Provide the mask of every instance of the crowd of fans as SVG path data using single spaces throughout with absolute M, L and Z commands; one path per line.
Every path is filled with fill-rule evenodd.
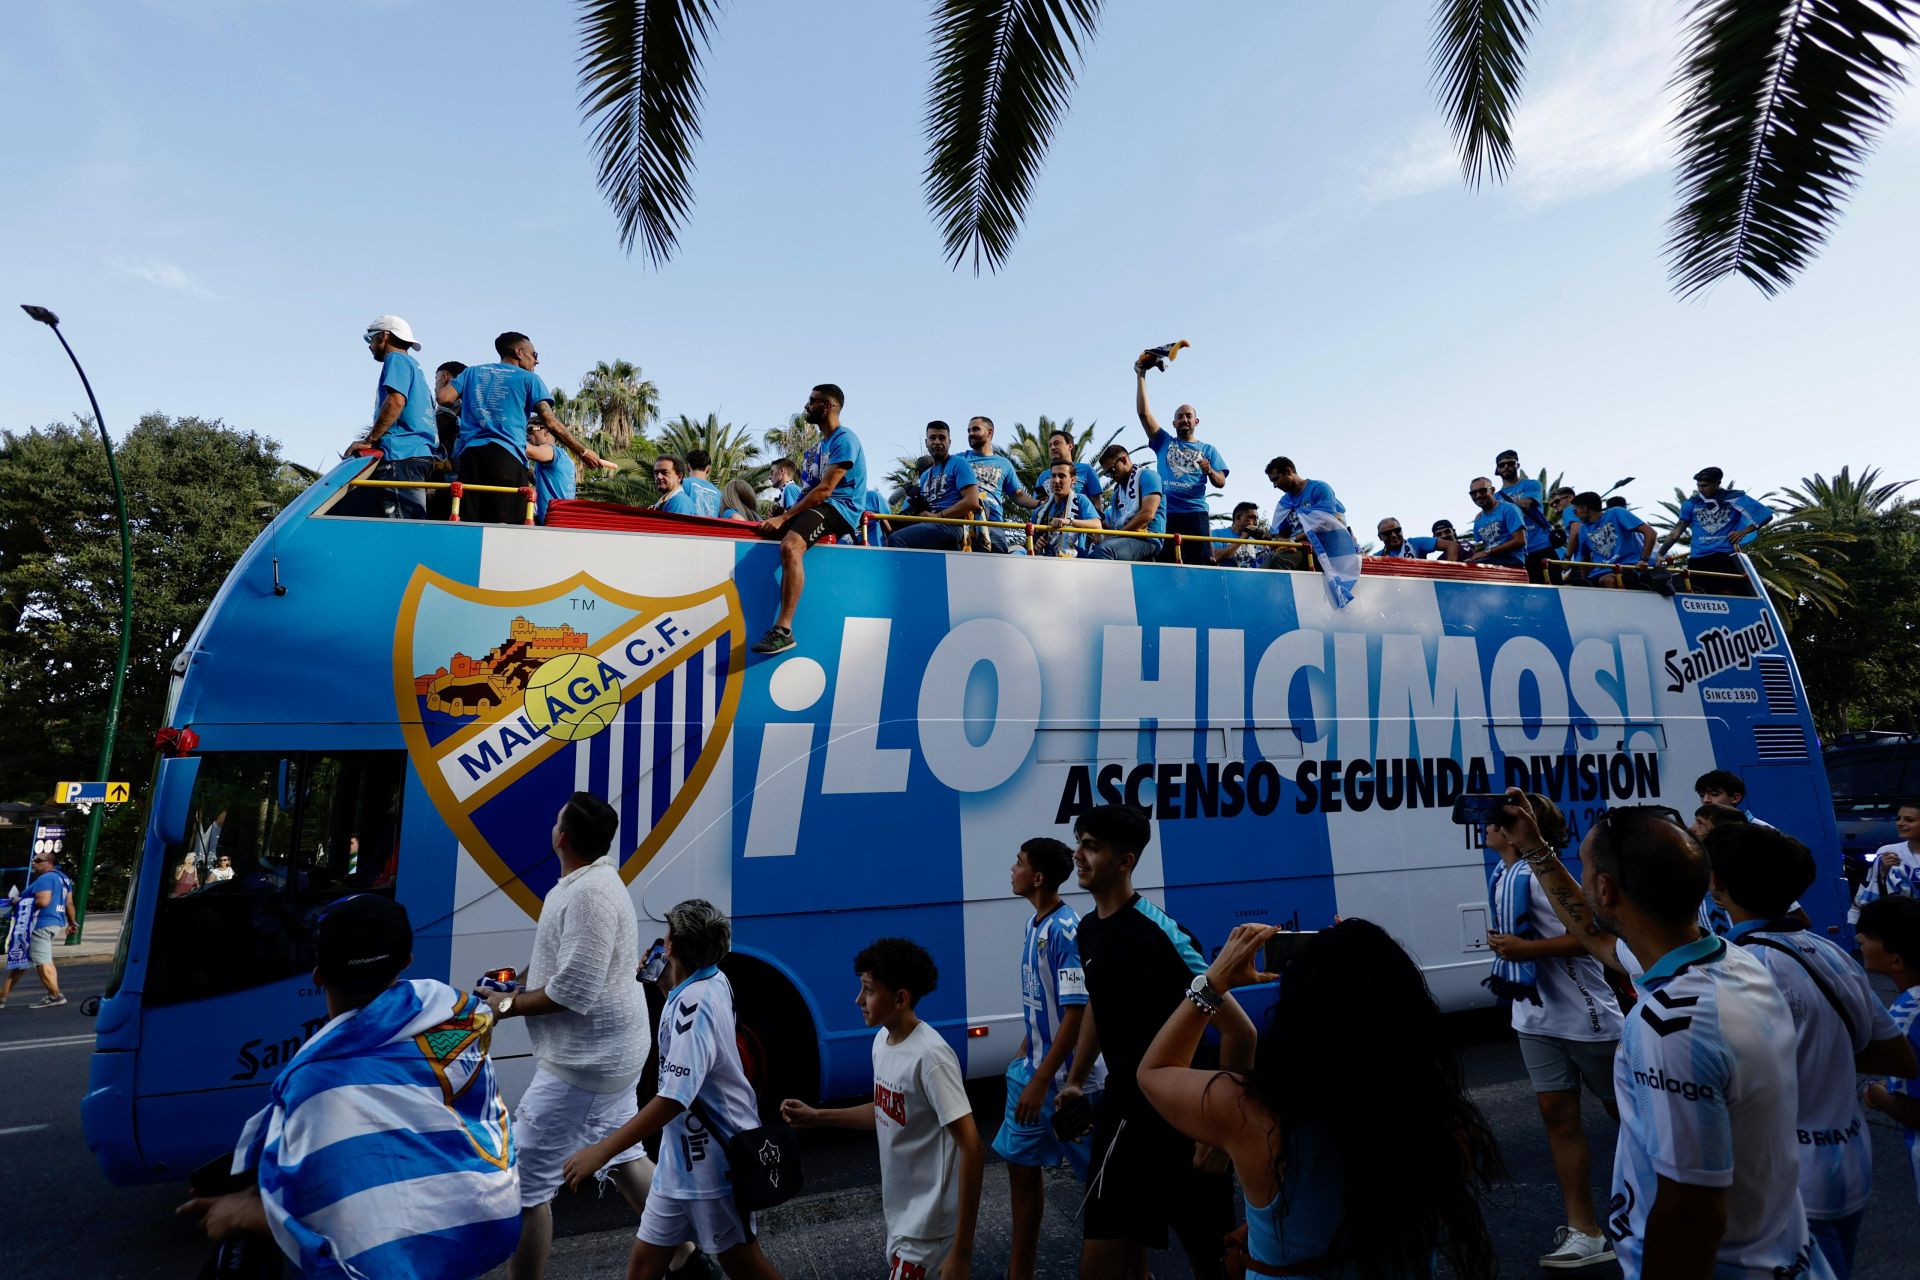
M 367 894 L 330 907 L 316 922 L 317 972 L 333 1021 L 294 1056 L 238 1145 L 233 1169 L 253 1184 L 183 1205 L 218 1239 L 270 1234 L 289 1257 L 330 1274 L 382 1274 L 405 1258 L 415 1274 L 478 1275 L 507 1259 L 516 1280 L 545 1274 L 555 1193 L 610 1181 L 640 1215 L 627 1275 L 651 1280 L 696 1266 L 763 1280 L 780 1274 L 761 1247 L 755 1211 L 792 1193 L 800 1151 L 789 1130 L 839 1126 L 877 1135 L 889 1280 L 955 1279 L 1003 1265 L 976 1257 L 985 1150 L 954 1048 L 915 1012 L 941 978 L 932 955 L 909 938 L 881 938 L 852 958 L 852 990 L 872 1038 L 872 1096 L 845 1107 L 757 1098 L 739 1053 L 726 916 L 699 898 L 668 910 L 665 935 L 643 954 L 633 904 L 610 853 L 618 815 L 598 796 L 580 791 L 557 814 L 551 839 L 563 876 L 547 897 L 526 967 L 468 997 L 433 982 L 395 982 L 413 952 L 404 907 Z M 1580 880 L 1561 861 L 1569 824 L 1548 798 L 1509 789 L 1486 822 L 1494 990 L 1510 1003 L 1568 1219 L 1540 1264 L 1566 1270 L 1618 1259 L 1626 1276 L 1848 1277 L 1873 1184 L 1868 1108 L 1903 1125 L 1920 1178 L 1920 800 L 1901 808 L 1900 841 L 1880 851 L 1855 902 L 1860 961 L 1809 929 L 1796 901 L 1816 875 L 1808 847 L 1749 813 L 1739 776 L 1719 770 L 1700 777 L 1694 821 L 1659 805 L 1614 806 L 1579 840 Z M 1153 835 L 1142 810 L 1106 804 L 1078 818 L 1076 847 L 1039 835 L 1015 851 L 1009 888 L 1033 909 L 1018 942 L 1025 1037 L 1006 1076 L 1004 1112 L 990 1147 L 1005 1161 L 1011 1197 L 1009 1280 L 1035 1276 L 1047 1167 L 1066 1165 L 1081 1182 L 1079 1275 L 1102 1280 L 1147 1275 L 1148 1254 L 1177 1239 L 1195 1275 L 1432 1276 L 1439 1258 L 1470 1280 L 1497 1272 L 1482 1202 L 1504 1168 L 1416 961 L 1376 924 L 1352 918 L 1306 934 L 1250 922 L 1203 941 L 1135 889 L 1134 872 Z M 465 1133 L 449 1143 L 419 1142 L 396 1164 L 367 1159 L 411 1104 L 405 1080 L 466 1081 L 452 1096 Z M 508 1121 L 484 1054 L 490 1025 L 526 1017 L 537 1071 Z M 1609 1206 L 1596 1212 L 1579 1106 L 1585 1089 L 1619 1122 Z M 1259 1031 L 1232 992 L 1277 982 L 1277 1004 Z M 391 1173 L 378 1215 L 342 1213 L 347 1194 Z M 438 1086 L 423 1089 L 423 1129 L 445 1129 Z M 435 1191 L 436 1173 L 472 1175 L 458 1204 Z M 650 1054 L 659 1062 L 651 1100 L 639 1105 L 635 1086 Z M 656 982 L 666 999 L 652 1028 L 639 982 Z M 1092 900 L 1084 917 L 1061 897 L 1070 880 Z M 440 1053 L 431 1077 L 407 1037 Z M 1899 991 L 1889 1009 L 1869 972 Z

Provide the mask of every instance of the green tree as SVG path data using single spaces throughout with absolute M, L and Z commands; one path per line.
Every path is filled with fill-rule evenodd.
M 881 484 L 894 510 L 904 510 L 908 486 L 917 483 L 920 455 L 898 455 L 893 466 L 882 479 Z
M 716 486 L 723 487 L 734 478 L 743 479 L 757 490 L 765 486 L 768 478 L 768 464 L 761 461 L 761 448 L 752 438 L 747 428 L 720 422 L 715 413 L 709 413 L 704 420 L 695 420 L 683 414 L 663 425 L 656 442 L 659 452 L 684 457 L 694 449 L 705 449 L 712 459 L 711 479 Z
M 644 435 L 646 427 L 659 418 L 659 392 L 654 382 L 642 378 L 640 367 L 622 358 L 611 362 L 601 361 L 582 378 L 579 390 L 570 405 L 576 405 L 582 423 L 594 423 L 596 438 L 616 454 L 629 449 L 636 438 Z
M 1676 79 L 1680 201 L 1666 246 L 1673 286 L 1687 296 L 1728 275 L 1740 275 L 1769 295 L 1792 282 L 1831 232 L 1900 90 L 1915 37 L 1916 0 L 1694 0 L 1689 9 Z M 1101 0 L 934 0 L 926 120 L 925 194 L 953 266 L 998 269 L 1012 251 L 1036 177 L 1070 98 L 1083 50 L 1097 34 Z M 715 0 L 583 0 L 578 68 L 582 109 L 599 165 L 598 183 L 618 218 L 621 244 L 630 251 L 638 239 L 656 265 L 670 258 L 692 203 L 693 145 L 700 135 L 701 63 L 717 19 Z M 1528 40 L 1542 0 L 1435 0 L 1431 39 L 1435 90 L 1454 134 L 1468 186 L 1505 179 L 1515 159 L 1509 125 L 1523 85 Z
M 0 784 L 8 800 L 46 801 L 62 778 L 89 778 L 95 766 L 119 639 L 120 567 L 116 517 L 104 454 L 90 422 L 0 434 L 0 715 L 12 730 L 0 739 Z M 112 776 L 136 783 L 136 803 L 118 809 L 105 826 L 93 905 L 111 907 L 121 899 L 139 836 L 154 733 L 164 712 L 171 663 L 233 565 L 269 519 L 305 486 L 300 469 L 288 470 L 274 441 L 209 420 L 149 414 L 116 446 L 136 556 L 134 635 Z
M 768 429 L 762 435 L 769 464 L 780 457 L 787 457 L 799 463 L 807 451 L 820 443 L 821 435 L 818 429 L 806 421 L 804 413 L 795 412 L 784 425 Z

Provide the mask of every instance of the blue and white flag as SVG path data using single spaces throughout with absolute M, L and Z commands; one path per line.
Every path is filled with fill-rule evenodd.
M 1319 564 L 1329 601 L 1336 608 L 1343 608 L 1353 600 L 1363 561 L 1356 541 L 1337 513 L 1320 506 L 1304 506 L 1294 509 L 1305 537 L 1312 549 Z
M 487 1055 L 493 1018 L 483 1001 L 436 981 L 399 982 L 364 1007 L 331 1021 L 299 1050 L 272 1085 L 270 1104 L 248 1122 L 237 1145 L 233 1171 L 256 1170 L 269 1227 L 282 1250 L 307 1277 L 479 1276 L 509 1258 L 520 1234 L 519 1182 L 510 1139 L 510 1119 Z
M 29 956 L 29 945 L 36 909 L 34 895 L 14 889 L 9 895 L 13 903 L 12 913 L 7 937 L 5 969 L 20 970 L 31 967 Z
M 1539 937 L 1531 921 L 1531 870 L 1525 861 L 1517 860 L 1511 864 L 1497 868 L 1490 883 L 1490 906 L 1493 932 L 1526 938 Z M 1533 961 L 1512 960 L 1495 955 L 1491 974 L 1482 984 L 1502 999 L 1513 1001 L 1524 1000 L 1536 1006 L 1541 1004 L 1536 967 Z
M 1758 529 L 1772 521 L 1776 514 L 1770 506 L 1742 491 L 1734 490 L 1724 490 L 1721 496 L 1732 503 L 1746 520 L 1755 527 L 1741 538 L 1742 546 L 1757 536 Z

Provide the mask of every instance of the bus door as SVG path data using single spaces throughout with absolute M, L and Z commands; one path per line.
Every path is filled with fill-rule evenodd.
M 231 1146 L 246 1118 L 265 1104 L 268 1086 L 295 1051 L 327 1021 L 324 997 L 313 982 L 312 923 L 322 907 L 356 893 L 395 894 L 400 861 L 399 834 L 407 764 L 403 751 L 213 751 L 201 755 L 182 823 L 151 836 L 141 890 L 153 897 L 140 982 L 133 1115 L 142 1160 L 154 1176 L 182 1175 Z

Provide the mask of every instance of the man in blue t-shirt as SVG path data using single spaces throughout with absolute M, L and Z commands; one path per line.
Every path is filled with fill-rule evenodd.
M 1224 459 L 1215 446 L 1197 439 L 1198 413 L 1191 404 L 1181 404 L 1174 413 L 1174 434 L 1166 433 L 1152 412 L 1147 398 L 1145 370 L 1150 365 L 1136 363 L 1136 411 L 1155 457 L 1167 503 L 1166 530 L 1195 540 L 1181 542 L 1178 556 L 1186 564 L 1208 564 L 1211 559 L 1211 544 L 1203 541 L 1211 532 L 1207 503 L 1207 487 L 1224 488 L 1228 474 Z M 1169 541 L 1161 558 L 1174 559 L 1174 545 Z
M 927 464 L 918 473 L 919 502 L 910 498 L 906 514 L 929 515 L 951 520 L 972 519 L 980 509 L 980 486 L 974 470 L 960 457 L 950 454 L 951 431 L 946 421 L 936 420 L 927 423 L 925 434 Z M 895 524 L 887 542 L 890 547 L 951 551 L 961 549 L 967 530 L 961 525 L 922 523 Z
M 1048 436 L 1049 470 L 1053 463 L 1065 461 L 1073 467 L 1073 492 L 1083 495 L 1098 509 L 1101 505 L 1102 487 L 1099 470 L 1089 463 L 1075 459 L 1077 445 L 1074 436 L 1065 429 L 1055 427 Z M 1043 479 L 1040 486 L 1050 483 Z
M 719 518 L 722 506 L 722 494 L 710 477 L 712 462 L 710 452 L 700 447 L 688 451 L 685 457 L 686 473 L 683 479 L 683 487 L 694 504 L 695 514 L 711 518 Z
M 530 338 L 510 330 L 494 340 L 499 362 L 467 367 L 438 392 L 439 403 L 460 406 L 461 421 L 456 447 L 456 473 L 461 483 L 518 490 L 532 485 L 526 446 L 528 421 L 538 417 L 558 442 L 588 468 L 602 467 L 602 459 L 578 440 L 553 412 L 550 391 L 534 371 L 540 360 Z M 526 500 L 517 492 L 468 492 L 462 495 L 458 514 L 462 522 L 521 523 L 526 517 Z
M 1126 446 L 1114 443 L 1103 454 L 1100 462 L 1112 488 L 1104 524 L 1110 530 L 1153 534 L 1164 533 L 1166 528 L 1161 479 L 1153 467 L 1136 467 Z M 1088 558 L 1130 561 L 1145 561 L 1157 558 L 1159 539 L 1144 537 L 1124 537 L 1106 536 L 1089 553 Z
M 803 559 L 805 552 L 825 535 L 850 541 L 859 527 L 861 504 L 868 487 L 866 458 L 860 440 L 839 422 L 845 395 L 839 386 L 826 382 L 812 388 L 803 413 L 807 422 L 821 430 L 821 441 L 807 452 L 801 466 L 802 495 L 784 510 L 761 524 L 762 535 L 780 540 L 782 571 L 780 601 L 775 621 L 752 648 L 755 653 L 774 654 L 795 647 L 792 625 L 804 585 Z
M 1220 542 L 1212 545 L 1211 557 L 1214 564 L 1225 567 L 1258 568 L 1266 558 L 1269 548 L 1253 543 Z M 1235 506 L 1226 536 L 1236 539 L 1265 539 L 1268 531 L 1261 525 L 1259 507 L 1253 502 L 1240 502 Z
M 348 450 L 379 449 L 383 456 L 369 478 L 381 480 L 427 480 L 431 477 L 438 450 L 434 395 L 426 374 L 411 352 L 420 348 L 407 322 L 398 316 L 382 315 L 369 324 L 363 336 L 372 358 L 381 363 L 370 430 Z M 381 487 L 373 490 L 379 512 L 387 518 L 418 519 L 426 517 L 426 490 Z
M 1694 476 L 1698 492 L 1682 503 L 1673 526 L 1658 548 L 1663 557 L 1684 530 L 1691 532 L 1687 568 L 1704 573 L 1725 574 L 1743 580 L 1736 583 L 1720 577 L 1698 585 L 1699 589 L 1722 591 L 1744 586 L 1745 573 L 1738 559 L 1738 549 L 1775 517 L 1771 508 L 1740 490 L 1723 487 L 1724 472 L 1718 467 L 1706 467 Z
M 989 521 L 1018 520 L 1021 516 L 1008 512 L 1009 504 L 1029 511 L 1038 506 L 1041 499 L 1026 491 L 1020 482 L 1013 460 L 993 447 L 994 425 L 992 420 L 984 416 L 975 416 L 969 420 L 967 431 L 969 450 L 960 457 L 973 471 L 979 488 L 980 518 Z M 1009 529 L 991 528 L 985 531 L 988 548 L 996 553 L 1009 550 Z
M 1033 550 L 1036 555 L 1079 556 L 1085 551 L 1086 535 L 1073 533 L 1073 529 L 1097 530 L 1101 528 L 1098 512 L 1089 498 L 1075 488 L 1075 464 L 1069 460 L 1056 460 L 1046 474 L 1046 497 L 1034 515 L 1036 530 Z
M 653 473 L 656 487 L 661 497 L 654 509 L 668 514 L 700 515 L 694 496 L 685 484 L 685 462 L 676 455 L 661 455 L 655 459 Z
M 1466 562 L 1518 568 L 1525 566 L 1524 550 L 1527 539 L 1524 517 L 1516 506 L 1498 498 L 1490 478 L 1478 476 L 1471 482 L 1469 496 L 1480 510 L 1473 520 L 1473 535 L 1476 549 L 1464 557 Z
M 1512 504 L 1521 512 L 1525 528 L 1524 562 L 1531 583 L 1546 586 L 1548 563 L 1553 557 L 1552 526 L 1544 510 L 1544 491 L 1540 481 L 1521 476 L 1517 451 L 1508 448 L 1497 455 L 1495 468 L 1502 484 L 1494 496 Z
M 770 481 L 774 490 L 773 508 L 776 515 L 789 510 L 799 502 L 802 491 L 796 482 L 800 466 L 791 458 L 781 457 L 770 463 Z
M 1428 559 L 1433 557 L 1437 548 L 1436 538 L 1430 537 L 1406 538 L 1401 523 L 1397 518 L 1386 517 L 1377 524 L 1377 533 L 1381 541 L 1381 550 L 1373 554 L 1386 558 Z
M 575 498 L 577 490 L 576 468 L 573 459 L 557 442 L 545 425 L 537 420 L 529 422 L 527 453 L 532 467 L 536 501 L 536 521 L 545 524 L 549 507 L 553 501 Z
M 1344 521 L 1345 509 L 1328 483 L 1303 477 L 1292 460 L 1284 455 L 1269 460 L 1265 470 L 1269 482 L 1280 492 L 1270 526 L 1271 537 L 1309 545 L 1313 543 L 1303 512 L 1324 512 Z M 1264 564 L 1268 569 L 1302 570 L 1307 564 L 1307 553 L 1299 546 L 1275 548 Z
M 1632 584 L 1634 580 L 1625 573 L 1627 568 L 1646 568 L 1653 558 L 1655 540 L 1652 528 L 1624 507 L 1604 507 L 1597 492 L 1588 491 L 1575 496 L 1574 507 L 1578 522 L 1569 533 L 1569 558 L 1601 566 L 1588 572 L 1588 580 L 1594 585 L 1612 587 Z
M 33 1009 L 54 1008 L 68 1003 L 60 990 L 53 955 L 54 944 L 64 934 L 71 934 L 77 926 L 70 908 L 72 884 L 58 868 L 55 855 L 46 851 L 31 854 L 31 880 L 14 904 L 17 921 L 27 912 L 25 961 L 33 967 L 47 994 L 29 1007 Z M 10 965 L 0 983 L 0 1007 L 4 1007 L 21 969 Z M 10 961 L 14 949 L 8 946 Z

